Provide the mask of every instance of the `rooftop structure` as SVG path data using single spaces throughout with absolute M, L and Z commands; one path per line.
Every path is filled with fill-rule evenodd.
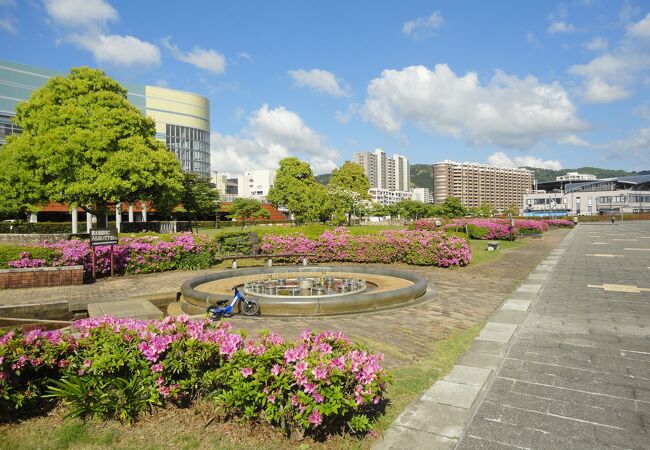
M 582 181 L 595 180 L 596 176 L 592 174 L 583 174 L 576 172 L 568 172 L 567 174 L 556 177 L 556 181 Z

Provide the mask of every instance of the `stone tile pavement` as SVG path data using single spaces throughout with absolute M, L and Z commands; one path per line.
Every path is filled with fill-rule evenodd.
M 650 448 L 650 295 L 644 288 L 650 288 L 649 257 L 645 252 L 650 249 L 650 222 L 630 222 L 625 224 L 578 227 L 542 261 L 515 292 L 490 317 L 484 329 L 453 371 L 437 383 L 398 418 L 374 449 L 501 448 L 557 449 Z M 611 251 L 621 256 L 614 261 L 591 255 L 593 241 L 612 246 Z M 455 375 L 457 368 L 474 375 L 474 385 Z M 619 284 L 628 287 L 615 290 L 603 290 L 589 285 Z M 632 250 L 627 239 L 637 239 L 638 243 Z M 615 240 L 626 239 L 626 247 L 616 244 Z

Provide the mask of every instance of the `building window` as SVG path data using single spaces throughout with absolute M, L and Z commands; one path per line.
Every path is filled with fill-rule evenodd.
M 189 172 L 196 173 L 205 177 L 210 177 L 210 152 L 209 133 L 198 129 L 176 125 L 166 124 L 166 144 L 169 149 L 173 151 L 179 160 L 184 171 Z

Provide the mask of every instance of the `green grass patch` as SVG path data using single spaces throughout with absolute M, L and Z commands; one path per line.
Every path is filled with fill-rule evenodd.
M 383 432 L 408 405 L 417 398 L 437 380 L 449 372 L 453 367 L 458 359 L 469 347 L 484 325 L 479 324 L 454 334 L 448 338 L 436 342 L 432 354 L 411 365 L 393 370 L 393 381 L 387 391 L 387 397 L 391 400 L 385 415 L 380 418 L 375 425 L 376 431 Z
M 509 241 L 504 241 L 506 240 L 499 241 L 499 248 L 495 251 L 487 251 L 487 240 L 470 240 L 469 242 L 472 252 L 473 257 L 472 258 L 471 265 L 480 265 L 495 262 L 503 258 L 505 250 L 521 247 L 526 245 L 526 242 L 521 240 Z

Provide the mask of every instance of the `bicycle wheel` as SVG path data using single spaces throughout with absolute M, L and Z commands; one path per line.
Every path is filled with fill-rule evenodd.
M 242 305 L 242 311 L 244 315 L 251 316 L 258 314 L 260 307 L 259 309 L 259 304 L 253 301 L 247 301 L 249 302 L 244 301 Z

